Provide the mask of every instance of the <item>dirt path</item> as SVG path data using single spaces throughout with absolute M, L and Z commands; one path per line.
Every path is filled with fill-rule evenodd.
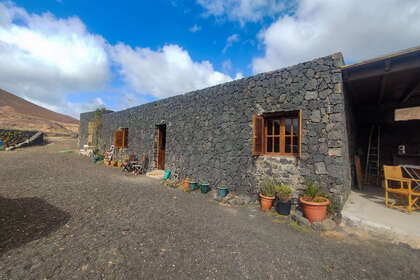
M 11 152 L 0 152 L 0 279 L 341 279 L 418 279 L 420 272 L 420 251 L 401 245 L 355 239 L 351 242 L 337 237 L 326 238 L 314 233 L 298 232 L 280 219 L 273 223 L 273 218 L 251 207 L 233 208 L 223 207 L 207 200 L 199 193 L 190 194 L 179 190 L 162 187 L 154 179 L 124 175 L 116 169 L 94 164 L 76 153 L 59 153 L 60 150 L 76 149 L 75 140 L 62 140 L 45 146 L 28 148 Z

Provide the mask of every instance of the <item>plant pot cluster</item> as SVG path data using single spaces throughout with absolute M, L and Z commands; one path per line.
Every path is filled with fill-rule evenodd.
M 206 194 L 210 189 L 209 183 L 207 182 L 198 183 L 196 180 L 191 179 L 187 178 L 184 182 L 184 189 L 193 191 L 199 188 L 200 188 L 200 192 L 203 194 Z M 226 196 L 228 192 L 228 188 L 226 186 L 222 185 L 221 185 L 217 187 L 218 196 L 220 197 L 224 197 Z
M 281 215 L 289 215 L 291 210 L 291 196 L 292 190 L 290 186 L 283 184 L 277 185 L 274 181 L 266 179 L 260 184 L 260 195 L 261 209 L 264 211 L 268 211 L 272 208 L 273 202 L 277 196 L 276 211 Z M 304 215 L 311 223 L 316 222 L 321 222 L 326 218 L 327 208 L 330 202 L 326 196 L 321 193 L 319 187 L 309 180 L 305 184 L 305 188 L 302 192 L 302 195 L 299 200 L 302 206 Z
M 201 193 L 205 194 L 206 193 L 209 191 L 209 185 L 207 182 L 197 183 L 199 182 L 193 179 L 188 179 L 188 177 L 185 181 L 185 185 L 184 189 L 186 190 L 190 190 L 192 191 L 198 189 L 199 186 L 200 188 Z
M 121 168 L 123 166 L 123 162 L 125 163 L 129 161 L 127 160 L 122 161 L 120 160 L 110 160 L 106 158 L 104 160 L 104 164 L 105 166 L 109 166 Z
M 268 211 L 272 208 L 273 202 L 277 197 L 276 210 L 279 214 L 288 216 L 290 214 L 291 206 L 291 201 L 290 199 L 292 190 L 290 186 L 283 184 L 278 185 L 274 181 L 270 180 L 264 180 L 260 187 L 260 195 L 261 209 L 264 211 Z

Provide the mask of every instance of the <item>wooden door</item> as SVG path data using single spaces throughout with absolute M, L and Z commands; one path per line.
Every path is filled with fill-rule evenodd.
M 165 160 L 166 140 L 166 125 L 161 125 L 159 126 L 158 127 L 158 169 L 159 169 L 163 170 L 165 167 Z

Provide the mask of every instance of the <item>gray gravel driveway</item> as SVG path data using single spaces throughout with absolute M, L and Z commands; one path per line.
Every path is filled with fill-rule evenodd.
M 75 140 L 56 140 L 49 144 L 39 147 L 31 147 L 11 152 L 0 152 L 0 279 L 420 279 L 420 251 L 401 245 L 396 245 L 375 241 L 354 240 L 354 242 L 325 238 L 316 233 L 298 232 L 285 222 L 273 222 L 273 218 L 252 207 L 222 207 L 199 193 L 189 193 L 161 186 L 158 181 L 142 176 L 137 177 L 122 173 L 117 169 L 94 164 L 86 158 L 75 153 L 59 153 L 60 150 L 76 148 Z

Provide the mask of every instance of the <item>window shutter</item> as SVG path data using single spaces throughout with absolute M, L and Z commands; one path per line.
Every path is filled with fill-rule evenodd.
M 302 138 L 302 110 L 299 110 L 299 138 L 298 155 L 297 155 L 300 159 L 301 155 Z
M 264 120 L 263 116 L 253 115 L 253 155 L 259 155 L 263 154 L 264 142 Z
M 128 146 L 128 128 L 125 128 L 121 131 L 123 131 L 123 135 L 122 148 L 127 148 Z
M 121 148 L 123 143 L 123 131 L 121 130 L 116 130 L 114 133 L 114 148 Z

